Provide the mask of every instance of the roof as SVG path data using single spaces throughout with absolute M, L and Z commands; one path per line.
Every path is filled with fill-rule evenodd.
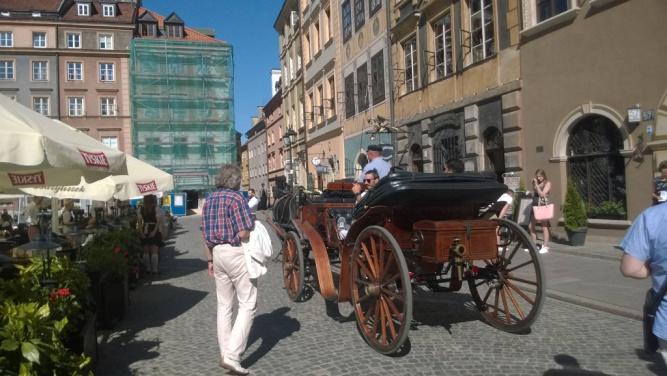
M 224 42 L 223 40 L 211 37 L 204 34 L 192 28 L 185 27 L 184 33 L 184 37 L 178 39 L 188 41 L 211 42 Z M 160 29 L 164 28 L 165 17 L 159 14 L 144 7 L 140 7 L 138 12 L 139 16 L 139 20 L 145 20 L 149 16 L 156 20 Z M 171 13 L 170 17 L 175 15 L 175 13 Z M 177 22 L 172 20 L 172 23 Z M 180 16 L 178 19 L 180 20 Z
M 44 11 L 55 12 L 58 10 L 61 0 L 2 0 L 0 6 L 0 10 L 17 11 Z
M 174 12 L 173 12 L 168 16 L 164 19 L 165 24 L 166 23 L 169 23 L 184 24 L 184 21 Z
M 117 2 L 111 3 L 116 5 L 116 17 L 104 17 L 102 14 L 102 4 L 111 4 L 108 2 L 103 2 L 99 0 L 89 0 L 84 2 L 91 3 L 91 11 L 90 16 L 78 16 L 77 13 L 76 1 L 62 0 L 63 7 L 62 12 L 62 19 L 68 21 L 83 22 L 126 23 L 133 24 L 135 19 L 136 5 L 131 2 Z M 3 4 L 7 0 L 2 0 Z

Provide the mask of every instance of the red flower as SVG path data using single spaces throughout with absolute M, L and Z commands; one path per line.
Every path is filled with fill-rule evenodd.
M 57 293 L 59 297 L 66 297 L 71 295 L 70 289 L 68 288 L 62 288 L 58 290 L 57 289 Z
M 117 245 L 113 250 L 114 253 L 117 254 L 121 252 L 122 250 L 122 248 L 121 247 Z

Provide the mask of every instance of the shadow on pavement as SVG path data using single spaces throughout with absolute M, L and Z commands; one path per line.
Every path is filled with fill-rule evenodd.
M 635 352 L 638 358 L 647 362 L 651 362 L 652 363 L 647 365 L 647 369 L 653 373 L 657 375 L 667 375 L 667 366 L 664 361 L 662 357 L 659 353 L 649 354 L 645 353 L 643 349 L 636 349 Z
M 106 333 L 99 344 L 100 360 L 96 366 L 95 375 L 130 375 L 135 374 L 130 367 L 135 362 L 154 358 L 159 356 L 160 338 L 152 340 L 137 340 L 138 334 L 145 329 L 160 327 L 167 322 L 184 314 L 201 301 L 209 293 L 174 286 L 167 284 L 155 284 L 136 290 L 132 295 L 132 301 L 142 303 L 129 306 L 129 311 L 124 321 L 120 322 L 118 328 Z
M 281 307 L 269 313 L 260 315 L 255 317 L 250 335 L 248 341 L 248 347 L 258 340 L 262 340 L 260 346 L 252 353 L 247 356 L 242 362 L 244 367 L 250 367 L 266 354 L 281 340 L 290 336 L 301 329 L 299 321 L 285 314 L 291 309 L 287 307 Z
M 577 359 L 569 355 L 565 354 L 559 354 L 554 357 L 555 362 L 564 368 L 558 369 L 551 369 L 544 372 L 542 376 L 608 376 L 608 374 L 602 372 L 596 371 L 591 371 L 583 369 L 580 365 Z
M 482 319 L 471 297 L 467 294 L 449 293 L 424 293 L 424 294 L 413 294 L 413 319 L 412 330 L 418 330 L 420 326 L 443 326 L 451 335 L 451 330 L 452 324 L 463 322 L 482 320 Z

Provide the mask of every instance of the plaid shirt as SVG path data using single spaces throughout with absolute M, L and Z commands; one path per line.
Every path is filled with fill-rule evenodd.
M 251 230 L 254 224 L 252 215 L 245 199 L 239 192 L 227 189 L 219 189 L 211 194 L 206 200 L 203 207 L 202 226 L 204 237 L 208 247 L 212 248 L 217 245 L 226 243 L 235 246 L 240 246 L 239 232 L 245 230 Z

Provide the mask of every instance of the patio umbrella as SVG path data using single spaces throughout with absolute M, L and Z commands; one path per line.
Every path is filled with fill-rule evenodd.
M 46 117 L 0 94 L 0 193 L 15 188 L 61 185 L 75 185 L 80 183 L 82 178 L 88 183 L 102 179 L 113 174 L 127 174 L 126 158 L 123 152 L 108 148 L 98 141 L 77 130 L 62 123 Z
M 67 198 L 76 199 L 87 199 L 99 201 L 106 201 L 113 198 L 121 200 L 127 200 L 134 197 L 173 190 L 173 176 L 149 164 L 127 155 L 127 175 L 113 175 L 92 183 L 87 183 L 82 180 L 79 185 L 71 186 L 53 186 L 41 188 L 22 188 L 21 191 L 31 195 L 63 199 Z

